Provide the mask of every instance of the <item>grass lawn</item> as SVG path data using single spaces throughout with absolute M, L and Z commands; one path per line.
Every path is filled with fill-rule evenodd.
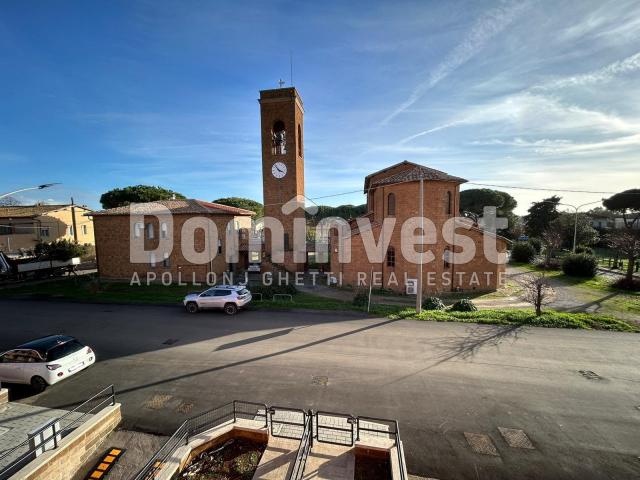
M 200 291 L 207 287 L 188 285 L 174 285 L 164 286 L 160 284 L 132 286 L 125 282 L 98 282 L 92 275 L 54 280 L 35 284 L 27 284 L 17 287 L 0 289 L 0 298 L 54 298 L 78 301 L 115 303 L 168 304 L 180 305 L 183 298 L 189 292 Z M 376 304 L 371 306 L 371 314 L 393 318 L 438 321 L 451 321 L 486 324 L 543 326 L 547 327 L 597 329 L 635 332 L 640 331 L 640 327 L 610 316 L 584 313 L 562 313 L 549 310 L 539 317 L 535 317 L 533 311 L 517 309 L 483 310 L 475 312 L 427 311 L 417 315 L 414 309 L 396 305 Z M 292 300 L 256 300 L 251 303 L 250 309 L 303 309 L 345 311 L 364 311 L 362 307 L 355 306 L 350 302 L 300 292 L 292 296 Z
M 532 326 L 554 328 L 589 329 L 634 332 L 640 332 L 640 327 L 607 315 L 584 313 L 567 313 L 550 310 L 544 311 L 538 318 L 532 310 L 511 309 L 491 310 L 484 310 L 473 312 L 431 311 L 424 311 L 418 314 L 412 308 L 390 315 L 391 318 L 446 322 L 457 322 L 521 326 Z

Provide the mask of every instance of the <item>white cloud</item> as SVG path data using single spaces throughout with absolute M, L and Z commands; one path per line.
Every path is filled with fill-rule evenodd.
M 616 61 L 605 66 L 597 70 L 587 73 L 564 77 L 539 85 L 532 87 L 533 90 L 540 89 L 545 90 L 554 89 L 575 87 L 607 82 L 622 74 L 625 74 L 640 70 L 640 52 L 639 52 L 622 60 Z
M 566 132 L 583 135 L 588 134 L 635 133 L 640 131 L 640 122 L 627 120 L 614 115 L 569 104 L 565 104 L 553 97 L 524 92 L 503 97 L 495 101 L 470 107 L 456 118 L 444 123 L 402 139 L 399 143 L 404 144 L 426 135 L 442 130 L 458 126 L 471 125 L 499 126 L 503 134 L 511 134 L 517 136 L 523 133 L 540 135 L 555 136 L 559 133 Z
M 403 112 L 421 98 L 426 92 L 448 76 L 455 70 L 467 62 L 480 52 L 492 38 L 501 32 L 521 14 L 527 6 L 527 2 L 517 2 L 505 7 L 498 7 L 487 12 L 478 19 L 462 41 L 433 69 L 426 80 L 415 87 L 410 96 L 382 121 L 383 126 Z

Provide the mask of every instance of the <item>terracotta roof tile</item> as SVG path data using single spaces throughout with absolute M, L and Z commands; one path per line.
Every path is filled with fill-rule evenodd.
M 247 216 L 254 215 L 254 212 L 247 210 L 215 203 L 192 199 L 178 199 L 174 200 L 160 200 L 155 202 L 139 203 L 93 212 L 89 215 L 94 216 L 123 215 L 128 215 L 132 213 L 143 215 L 161 213 L 167 208 L 172 214 L 209 214 L 238 215 Z
M 467 180 L 459 177 L 453 176 L 441 171 L 427 167 L 418 165 L 412 168 L 402 171 L 398 173 L 374 182 L 371 186 L 377 186 L 398 183 L 417 181 L 421 179 L 433 181 L 448 181 L 460 183 L 468 182 Z
M 7 218 L 25 218 L 38 216 L 48 212 L 71 206 L 62 204 L 54 205 L 49 205 L 43 204 L 41 205 L 19 206 L 6 206 L 0 207 L 0 217 Z

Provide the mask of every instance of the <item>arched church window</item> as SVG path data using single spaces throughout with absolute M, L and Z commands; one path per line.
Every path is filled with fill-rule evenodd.
M 286 154 L 286 132 L 284 122 L 278 120 L 273 124 L 272 135 L 272 153 L 277 155 Z
M 396 207 L 395 194 L 391 193 L 389 193 L 387 199 L 387 215 L 390 216 L 395 216 L 396 211 Z
M 446 213 L 449 215 L 453 214 L 452 213 L 452 195 L 451 191 L 447 191 L 446 206 Z

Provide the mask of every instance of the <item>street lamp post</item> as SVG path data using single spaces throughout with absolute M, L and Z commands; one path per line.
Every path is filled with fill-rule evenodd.
M 561 205 L 573 208 L 575 213 L 574 224 L 574 231 L 573 242 L 572 253 L 575 253 L 577 237 L 577 229 L 578 217 L 579 209 L 585 206 L 603 202 L 600 199 L 599 201 L 595 201 L 582 204 L 577 206 L 569 204 L 557 202 L 543 201 L 545 203 L 552 203 L 557 205 Z
M 60 184 L 58 183 L 47 183 L 49 184 L 44 184 L 36 186 L 28 187 L 19 189 L 14 191 L 1 194 L 0 195 L 0 199 L 22 192 L 32 190 L 39 190 L 47 188 L 56 185 Z

